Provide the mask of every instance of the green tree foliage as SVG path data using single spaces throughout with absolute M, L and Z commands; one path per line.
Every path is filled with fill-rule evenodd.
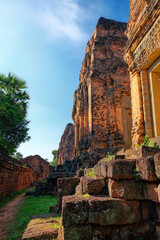
M 16 152 L 14 157 L 19 160 L 22 158 L 23 158 L 23 156 L 20 152 Z
M 57 150 L 53 150 L 52 152 L 53 158 L 52 162 L 50 162 L 50 165 L 56 167 L 57 165 Z
M 53 159 L 56 158 L 57 158 L 57 150 L 54 150 L 52 151 Z
M 29 96 L 26 91 L 26 83 L 14 75 L 10 73 L 9 72 L 8 76 L 1 74 L 0 75 L 0 146 L 1 150 L 5 152 L 9 155 L 10 155 L 15 152 L 15 151 L 21 143 L 29 140 L 30 138 L 28 135 L 28 129 L 29 131 L 28 125 L 29 121 L 26 119 Z

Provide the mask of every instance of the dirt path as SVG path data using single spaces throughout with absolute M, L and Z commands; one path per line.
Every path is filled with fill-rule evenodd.
M 20 204 L 20 203 L 22 200 L 24 196 L 24 194 L 22 194 L 16 197 L 16 198 L 0 209 L 0 240 L 1 240 L 6 238 L 7 240 L 8 233 L 9 235 L 8 228 L 10 224 L 14 218 L 19 208 Z

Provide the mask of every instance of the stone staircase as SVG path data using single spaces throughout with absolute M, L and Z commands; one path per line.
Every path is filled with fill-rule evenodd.
M 159 149 L 156 150 L 142 147 L 138 154 L 141 154 L 141 158 L 133 159 L 124 159 L 125 155 L 123 154 L 115 156 L 108 162 L 105 158 L 101 160 L 92 168 L 77 171 L 77 177 L 75 178 L 63 180 L 63 186 L 63 190 L 67 188 L 69 181 L 73 183 L 73 179 L 79 179 L 74 181 L 74 186 L 72 190 L 72 195 L 68 194 L 66 190 L 63 195 L 62 208 L 62 227 L 59 233 L 58 240 L 160 240 L 160 156 Z M 62 184 L 59 184 L 59 191 L 62 189 Z

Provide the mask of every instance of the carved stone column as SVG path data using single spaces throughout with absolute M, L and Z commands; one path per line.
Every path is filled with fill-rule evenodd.
M 139 73 L 135 71 L 132 75 L 131 73 L 131 94 L 132 112 L 132 123 L 133 121 L 132 130 L 132 146 L 136 146 L 137 144 L 141 143 L 144 137 L 145 132 L 144 125 L 143 105 L 142 95 L 141 82 L 140 75 Z
M 150 136 L 148 137 L 153 137 L 153 133 L 152 118 L 151 107 L 150 94 L 149 85 L 148 72 L 146 69 L 141 71 L 141 80 L 142 88 L 143 104 L 144 116 L 145 128 L 145 132 Z
M 76 123 L 75 126 L 75 149 L 79 148 L 78 147 L 79 139 L 79 124 Z
M 84 137 L 84 112 L 81 112 L 79 118 L 79 141 L 83 139 Z
M 88 136 L 88 108 L 85 108 L 84 119 L 84 136 Z
M 92 87 L 91 80 L 88 87 L 88 119 L 89 129 L 89 133 L 92 133 Z

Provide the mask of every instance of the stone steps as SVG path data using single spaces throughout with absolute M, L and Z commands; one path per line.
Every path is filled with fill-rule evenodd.
M 132 224 L 137 223 L 139 222 L 141 217 L 140 214 L 140 203 L 137 201 L 125 201 L 121 199 L 116 199 L 108 197 L 91 196 L 87 197 L 81 196 L 65 196 L 63 199 L 63 217 L 62 222 L 63 226 L 67 226 L 78 225 L 78 224 L 83 225 L 83 223 L 96 224 L 103 226 L 110 225 L 117 225 Z M 113 208 L 115 213 L 113 215 Z
M 157 143 L 157 146 L 160 146 L 160 137 L 158 137 L 155 139 L 156 138 L 150 139 L 151 144 L 150 148 L 149 146 L 137 146 L 133 148 L 129 149 L 123 149 L 118 152 L 117 153 L 116 158 L 120 158 L 120 156 L 124 156 L 125 159 L 138 159 L 142 157 L 152 156 L 159 152 L 160 152 L 160 148 L 156 147 L 154 147 L 154 143 Z
M 93 196 L 86 197 L 81 195 L 73 196 L 65 196 L 63 199 L 63 214 L 62 212 L 63 238 L 60 239 L 68 240 L 70 239 L 85 240 L 90 240 L 94 239 L 98 240 L 105 239 L 117 239 L 121 240 L 128 239 L 137 239 L 141 237 L 146 240 L 155 240 L 154 231 L 154 223 L 147 223 L 146 218 L 148 221 L 150 211 L 147 216 L 146 211 L 141 213 L 142 205 L 139 201 L 128 201 L 116 198 Z M 77 238 L 73 238 L 74 235 Z M 151 211 L 151 206 L 149 210 Z
M 81 240 L 94 240 L 110 239 L 115 240 L 135 240 L 139 239 L 148 240 L 156 240 L 156 230 L 158 237 L 160 226 L 159 228 L 160 218 L 160 153 L 155 155 L 138 159 L 123 159 L 123 157 L 118 158 L 118 156 L 114 157 L 108 162 L 105 158 L 100 160 L 94 167 L 89 169 L 79 170 L 76 175 L 80 176 L 81 175 L 79 184 L 75 187 L 75 195 L 63 197 L 62 208 L 62 220 L 61 239 L 66 240 L 72 239 Z M 72 237 L 76 235 L 76 239 Z

